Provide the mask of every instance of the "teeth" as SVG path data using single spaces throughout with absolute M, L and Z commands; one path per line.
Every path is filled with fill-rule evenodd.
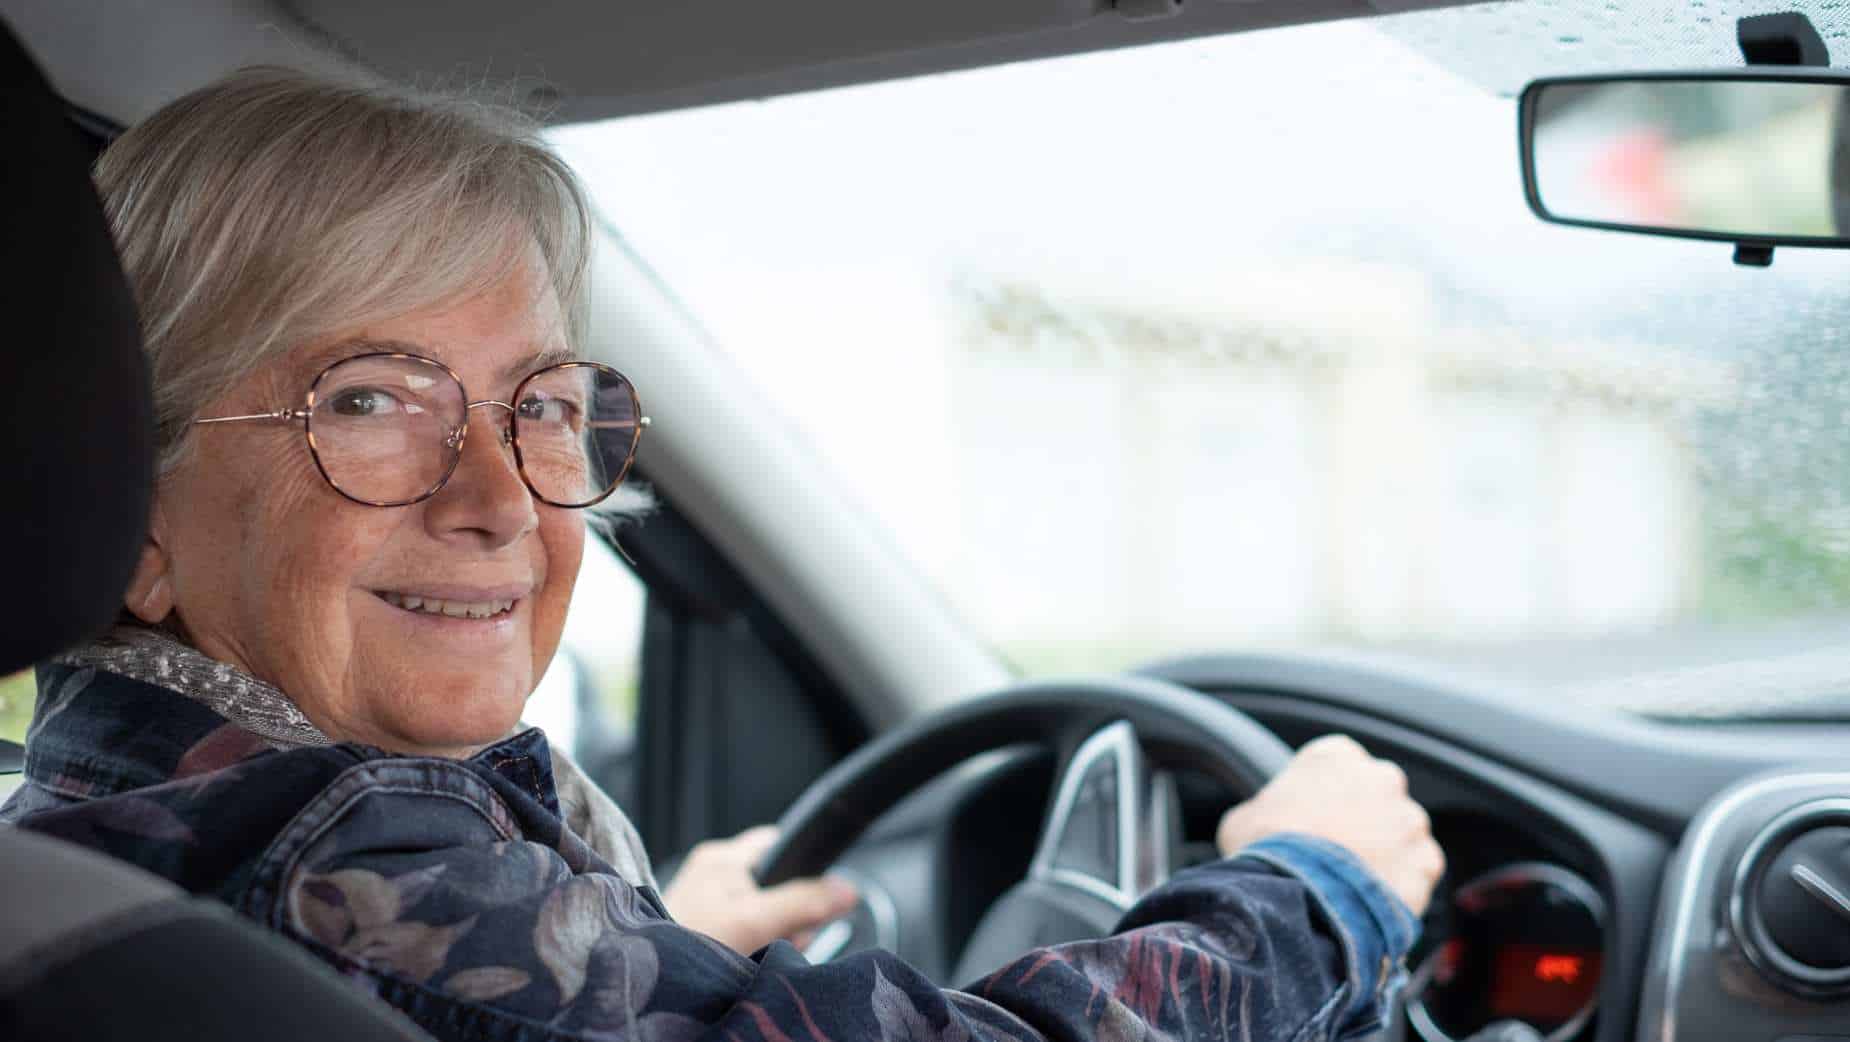
M 388 592 L 379 595 L 389 603 L 406 610 L 459 618 L 487 618 L 510 611 L 515 602 L 511 599 L 480 602 L 449 601 Z

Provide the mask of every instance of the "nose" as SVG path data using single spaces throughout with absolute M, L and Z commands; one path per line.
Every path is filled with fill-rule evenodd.
M 443 488 L 427 502 L 426 523 L 434 536 L 446 541 L 461 541 L 476 549 L 497 549 L 513 543 L 539 526 L 535 501 L 520 475 L 510 441 L 511 408 L 499 402 L 480 402 L 469 406 L 474 413 L 469 420 L 457 465 Z

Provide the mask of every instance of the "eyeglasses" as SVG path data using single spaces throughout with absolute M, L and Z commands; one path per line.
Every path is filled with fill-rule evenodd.
M 257 414 L 198 419 L 199 424 L 259 421 L 302 423 L 311 455 L 324 479 L 341 495 L 364 506 L 408 506 L 437 494 L 457 468 L 473 409 L 492 406 L 508 413 L 500 441 L 512 447 L 518 472 L 533 496 L 550 505 L 571 508 L 590 507 L 612 494 L 630 469 L 642 429 L 649 425 L 632 384 L 616 370 L 596 362 L 574 361 L 542 368 L 520 381 L 510 403 L 497 400 L 470 401 L 457 374 L 442 362 L 409 353 L 383 352 L 358 355 L 330 364 L 311 384 L 302 407 Z

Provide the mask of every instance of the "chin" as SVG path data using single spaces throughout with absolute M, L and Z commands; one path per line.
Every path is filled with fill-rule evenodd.
M 456 701 L 444 699 L 435 705 L 412 706 L 410 718 L 399 720 L 393 730 L 403 751 L 417 754 L 465 757 L 508 736 L 517 727 L 525 699 L 500 692 L 479 692 Z M 426 689 L 433 691 L 456 691 L 461 685 L 433 684 Z

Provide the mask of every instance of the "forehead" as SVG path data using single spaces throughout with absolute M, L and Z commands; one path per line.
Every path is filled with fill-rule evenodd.
M 515 381 L 538 368 L 574 358 L 557 308 L 544 293 L 536 300 L 530 292 L 512 296 L 504 292 L 493 292 L 446 307 L 432 307 L 393 319 L 367 324 L 308 345 L 292 354 L 288 367 L 298 379 L 311 380 L 326 367 L 353 356 L 372 353 L 405 353 L 432 359 L 450 367 L 469 385 Z
M 495 383 L 514 382 L 541 368 L 576 359 L 576 355 L 562 341 L 514 343 L 503 345 L 472 345 L 464 351 L 438 342 L 411 341 L 362 335 L 338 339 L 300 357 L 291 368 L 309 380 L 333 364 L 362 354 L 391 353 L 415 355 L 444 363 L 468 384 L 485 378 Z

